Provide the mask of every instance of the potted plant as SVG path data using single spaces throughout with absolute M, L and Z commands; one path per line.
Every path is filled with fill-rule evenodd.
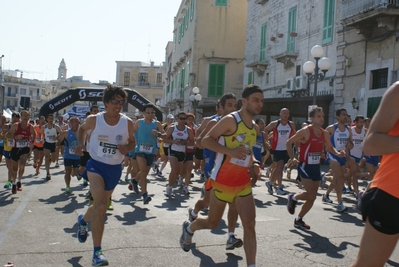
M 282 33 L 278 33 L 277 36 L 279 38 L 281 38 L 285 35 Z
M 270 36 L 270 41 L 274 42 L 276 39 L 273 35 L 271 38 Z

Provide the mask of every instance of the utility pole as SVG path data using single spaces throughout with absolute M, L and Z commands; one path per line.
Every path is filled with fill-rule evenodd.
M 5 55 L 1 55 L 0 58 L 0 112 L 2 115 L 4 108 L 5 90 L 5 86 L 3 84 L 4 80 L 2 66 L 2 60 L 4 56 Z

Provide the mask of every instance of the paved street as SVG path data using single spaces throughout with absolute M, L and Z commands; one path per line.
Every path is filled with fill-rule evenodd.
M 153 199 L 149 205 L 144 205 L 139 197 L 129 191 L 125 182 L 121 181 L 113 195 L 115 210 L 107 213 L 103 248 L 111 266 L 217 266 L 221 267 L 246 266 L 243 248 L 226 251 L 225 244 L 227 237 L 226 216 L 217 229 L 211 231 L 205 229 L 194 234 L 192 250 L 186 254 L 181 248 L 178 241 L 181 234 L 181 223 L 187 219 L 187 208 L 194 205 L 200 194 L 200 178 L 196 175 L 193 180 L 191 197 L 180 194 L 180 189 L 175 188 L 176 197 L 168 201 L 164 196 L 165 180 L 149 175 L 149 192 Z M 77 226 L 76 219 L 78 214 L 84 212 L 89 202 L 83 197 L 89 188 L 83 188 L 77 180 L 73 177 L 72 184 L 73 195 L 64 194 L 63 167 L 52 169 L 52 181 L 45 182 L 45 172 L 43 167 L 39 176 L 35 176 L 31 164 L 26 167 L 26 175 L 23 181 L 23 191 L 15 195 L 2 187 L 8 174 L 3 162 L 0 167 L 0 179 L 1 183 L 0 196 L 0 265 L 12 260 L 16 267 L 37 266 L 91 266 L 92 246 L 91 236 L 85 244 L 79 243 L 76 237 Z M 293 226 L 294 217 L 286 211 L 286 197 L 268 195 L 263 178 L 254 189 L 255 202 L 257 209 L 256 227 L 258 244 L 257 266 L 348 266 L 356 257 L 363 228 L 360 213 L 354 208 L 355 198 L 346 194 L 345 201 L 350 210 L 344 214 L 336 214 L 334 205 L 323 204 L 319 195 L 312 210 L 304 219 L 311 227 L 311 231 L 296 230 Z M 397 248 L 386 266 L 399 266 L 399 252 Z M 292 180 L 284 180 L 285 189 L 290 192 L 300 191 Z M 242 238 L 243 231 L 239 223 L 235 234 Z M 164 170 L 164 174 L 169 174 L 169 166 Z M 334 193 L 331 200 L 336 201 Z M 295 170 L 291 177 L 296 177 Z

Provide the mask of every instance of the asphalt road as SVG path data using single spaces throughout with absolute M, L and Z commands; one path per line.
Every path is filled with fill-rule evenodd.
M 148 205 L 144 205 L 140 197 L 128 190 L 126 183 L 122 180 L 113 193 L 114 210 L 107 212 L 105 230 L 102 247 L 111 266 L 215 266 L 224 267 L 246 266 L 244 250 L 240 248 L 230 251 L 224 250 L 227 236 L 226 215 L 217 229 L 211 230 L 204 230 L 194 233 L 192 250 L 187 253 L 180 248 L 179 241 L 182 223 L 187 219 L 187 209 L 192 207 L 200 195 L 201 182 L 197 175 L 193 178 L 190 196 L 183 195 L 180 189 L 175 188 L 176 197 L 170 200 L 164 197 L 163 192 L 167 181 L 150 174 L 148 188 L 153 200 Z M 0 265 L 12 261 L 16 267 L 71 266 L 91 266 L 92 242 L 90 235 L 86 243 L 79 243 L 76 237 L 77 227 L 77 215 L 84 212 L 88 206 L 88 201 L 84 197 L 87 191 L 75 178 L 71 179 L 73 194 L 68 195 L 64 193 L 63 168 L 52 168 L 52 180 L 46 183 L 44 168 L 39 176 L 34 175 L 34 169 L 28 163 L 23 181 L 23 191 L 12 195 L 10 190 L 0 188 Z M 257 266 L 349 266 L 357 255 L 363 228 L 361 217 L 355 206 L 355 198 L 351 195 L 345 195 L 344 199 L 349 211 L 343 214 L 336 213 L 334 204 L 322 204 L 320 193 L 310 213 L 304 219 L 311 227 L 310 231 L 299 230 L 293 227 L 294 216 L 288 213 L 286 208 L 287 196 L 272 196 L 267 193 L 263 178 L 253 190 L 256 204 Z M 296 192 L 300 190 L 293 181 L 284 179 L 285 191 Z M 396 249 L 386 266 L 399 266 L 399 250 Z M 3 162 L 0 166 L 0 180 L 2 186 L 5 182 L 8 174 Z M 236 230 L 237 236 L 242 238 L 243 230 L 239 221 Z M 169 174 L 169 165 L 164 169 L 164 174 Z M 331 199 L 336 202 L 334 194 Z M 362 188 L 366 185 L 363 181 Z M 296 176 L 296 170 L 292 176 Z

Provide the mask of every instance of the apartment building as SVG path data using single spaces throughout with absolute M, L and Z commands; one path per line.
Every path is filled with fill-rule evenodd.
M 155 104 L 162 98 L 163 94 L 163 89 L 164 69 L 163 65 L 155 65 L 154 62 L 148 63 L 137 61 L 116 61 L 117 66 L 116 69 L 116 85 L 135 90 L 150 101 Z M 136 108 L 126 103 L 123 108 L 123 112 L 132 117 L 136 114 Z
M 399 20 L 397 19 L 399 14 L 399 0 L 343 0 L 341 4 L 340 22 L 343 26 L 338 32 L 338 47 L 336 92 L 340 97 L 335 100 L 336 104 L 343 104 L 352 103 L 356 114 L 372 117 L 380 103 L 382 96 L 389 87 L 399 79 Z
M 226 92 L 232 92 L 240 97 L 243 86 L 244 53 L 245 47 L 245 30 L 247 10 L 247 1 L 225 0 L 183 0 L 174 18 L 173 42 L 167 44 L 165 58 L 166 62 L 165 67 L 166 74 L 163 97 L 161 103 L 162 108 L 168 112 L 176 114 L 180 111 L 191 112 L 197 114 L 197 122 L 199 117 L 211 115 L 215 112 L 215 105 L 218 99 Z M 189 101 L 194 87 L 199 88 L 200 101 Z

